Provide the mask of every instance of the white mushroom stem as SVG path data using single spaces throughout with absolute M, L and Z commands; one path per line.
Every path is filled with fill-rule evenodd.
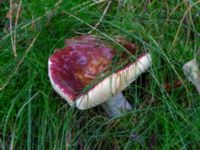
M 194 85 L 195 85 L 195 86 L 199 93 L 200 95 L 200 71 L 198 67 L 198 65 L 195 59 L 192 60 L 186 63 L 183 67 L 184 72 L 190 82 Z
M 101 105 L 104 110 L 110 118 L 121 116 L 123 111 L 127 111 L 132 109 L 132 107 L 129 103 L 125 98 L 122 93 L 119 93 L 110 100 L 106 102 Z
M 101 105 L 104 110 L 110 118 L 115 117 L 121 116 L 124 111 L 128 111 L 132 109 L 132 106 L 130 104 L 123 95 L 121 91 L 120 93 L 115 96 Z M 138 74 L 134 76 L 134 80 L 139 76 L 151 66 L 151 59 L 150 57 L 146 60 L 148 60 L 146 65 L 143 64 L 145 64 L 144 62 L 146 61 L 141 61 L 139 62 L 143 65 L 141 67 L 137 66 L 134 71 L 137 71 L 138 67 L 140 71 L 139 73 L 138 71 Z

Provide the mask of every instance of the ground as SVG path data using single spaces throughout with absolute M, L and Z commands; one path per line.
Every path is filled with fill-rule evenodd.
M 23 0 L 12 1 L 0 0 L 0 113 L 0 149 L 113 149 L 200 149 L 200 98 L 197 91 L 192 84 L 188 82 L 182 70 L 182 66 L 188 61 L 197 56 L 200 45 L 200 1 L 194 0 L 179 0 L 169 1 L 165 0 L 161 1 L 151 0 L 115 0 L 111 1 L 105 0 L 98 1 L 86 0 L 37 0 L 33 1 Z M 129 101 L 133 106 L 133 110 L 124 114 L 123 116 L 109 119 L 100 107 L 93 108 L 85 111 L 81 111 L 71 107 L 52 89 L 48 76 L 47 63 L 48 57 L 53 53 L 56 48 L 62 48 L 64 45 L 64 39 L 87 33 L 91 33 L 102 37 L 115 44 L 115 36 L 122 36 L 136 44 L 138 49 L 146 51 L 152 55 L 153 63 L 152 67 L 142 76 L 125 90 L 124 94 Z

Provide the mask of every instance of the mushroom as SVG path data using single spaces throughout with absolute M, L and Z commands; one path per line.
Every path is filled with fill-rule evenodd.
M 194 59 L 190 61 L 185 64 L 184 63 L 183 69 L 184 73 L 188 79 L 196 88 L 199 94 L 200 94 L 200 71 L 198 67 L 198 63 L 197 63 L 196 59 Z
M 52 55 L 51 55 L 48 61 L 48 73 L 52 86 L 57 93 L 63 98 L 72 106 L 74 106 L 82 110 L 88 109 L 94 107 L 101 104 L 103 108 L 110 117 L 121 115 L 121 110 L 129 110 L 132 108 L 121 92 L 133 82 L 139 76 L 151 66 L 151 59 L 150 54 L 147 53 L 142 55 L 133 62 L 127 64 L 122 68 L 114 71 L 116 72 L 110 71 L 112 67 L 113 60 L 116 55 L 116 52 L 113 47 L 109 45 L 105 42 L 93 35 L 83 35 L 78 37 L 67 39 L 65 42 L 65 46 L 62 50 L 58 50 Z M 127 59 L 122 58 L 126 61 Z

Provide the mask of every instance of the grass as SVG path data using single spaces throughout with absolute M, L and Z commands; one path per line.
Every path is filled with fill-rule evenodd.
M 197 53 L 200 46 L 200 13 L 200 1 L 190 0 L 161 1 L 131 0 L 113 0 L 109 5 L 107 0 L 97 3 L 92 2 L 92 0 L 48 0 L 44 1 L 40 0 L 31 1 L 25 0 L 21 0 L 21 10 L 18 17 L 14 13 L 12 16 L 12 24 L 10 24 L 11 19 L 6 19 L 5 16 L 9 9 L 11 1 L 7 1 L 1 0 L 0 5 L 0 95 L 0 149 L 100 149 L 200 149 L 200 98 L 195 88 L 187 80 L 182 71 L 182 66 L 188 61 L 197 56 Z M 110 43 L 116 44 L 113 39 L 117 35 L 121 35 L 134 42 L 139 48 L 151 53 L 153 60 L 153 64 L 152 68 L 124 91 L 125 96 L 133 106 L 133 111 L 125 113 L 122 117 L 109 119 L 100 107 L 82 111 L 72 108 L 52 90 L 47 73 L 47 62 L 48 58 L 56 48 L 62 48 L 64 45 L 64 39 L 77 35 L 77 33 L 87 33 L 89 32 L 101 36 L 112 42 Z M 171 91 L 167 91 L 163 86 L 167 83 L 173 84 L 176 80 L 182 80 L 183 84 L 177 88 L 172 87 Z M 14 52 L 16 48 L 16 57 L 14 57 Z M 19 7 L 20 1 L 16 2 Z

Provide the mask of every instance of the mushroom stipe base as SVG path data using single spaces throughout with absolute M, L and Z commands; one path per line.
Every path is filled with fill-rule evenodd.
M 132 110 L 132 106 L 130 104 L 126 99 L 122 93 L 121 92 L 106 102 L 101 105 L 101 106 L 110 118 L 117 117 L 121 116 L 123 112 L 129 111 Z

